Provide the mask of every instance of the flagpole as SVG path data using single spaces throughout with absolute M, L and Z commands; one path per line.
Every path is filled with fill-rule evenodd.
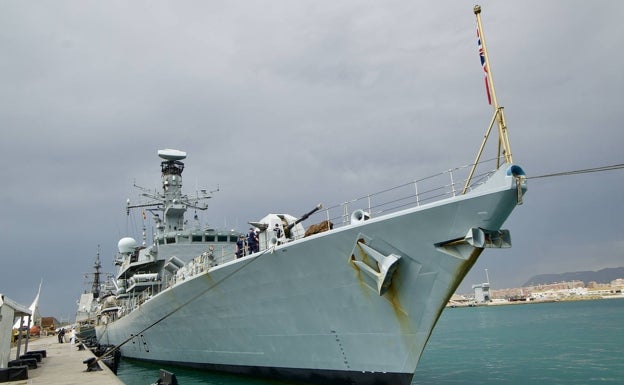
M 508 137 L 507 128 L 504 116 L 504 107 L 499 106 L 496 94 L 489 58 L 487 51 L 485 38 L 483 32 L 480 15 L 481 9 L 480 5 L 475 5 L 473 9 L 476 16 L 478 32 L 482 47 L 486 68 L 487 81 L 493 102 L 494 113 L 497 120 L 499 131 L 499 143 L 502 147 L 504 159 L 506 163 L 513 163 L 510 142 Z
M 494 124 L 496 122 L 498 126 L 499 136 L 497 152 L 497 161 L 496 168 L 500 168 L 500 159 L 501 149 L 504 157 L 505 163 L 512 163 L 512 157 L 511 148 L 507 133 L 507 129 L 504 114 L 504 108 L 498 104 L 490 66 L 480 17 L 481 9 L 480 5 L 475 5 L 473 9 L 477 19 L 477 31 L 479 42 L 480 53 L 483 57 L 482 62 L 486 76 L 486 90 L 488 94 L 488 99 L 489 103 L 493 102 L 494 113 L 478 152 L 468 177 L 465 182 L 462 194 L 467 192 L 486 144 Z

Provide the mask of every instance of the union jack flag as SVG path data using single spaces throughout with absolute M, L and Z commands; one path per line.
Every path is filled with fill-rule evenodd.
M 488 71 L 487 64 L 485 59 L 485 55 L 481 41 L 479 30 L 477 27 L 478 49 L 478 50 L 482 67 L 484 71 L 485 79 L 484 77 L 485 82 L 485 86 L 488 100 L 488 102 L 491 106 L 491 97 L 489 88 L 488 75 Z

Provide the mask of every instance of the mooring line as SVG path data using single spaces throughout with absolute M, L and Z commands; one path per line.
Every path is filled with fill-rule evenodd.
M 528 176 L 527 179 L 534 179 L 551 177 L 572 175 L 590 173 L 596 172 L 611 171 L 620 169 L 624 169 L 624 164 L 615 164 L 617 165 L 604 166 L 592 168 L 567 171 L 555 173 L 547 174 L 536 176 Z

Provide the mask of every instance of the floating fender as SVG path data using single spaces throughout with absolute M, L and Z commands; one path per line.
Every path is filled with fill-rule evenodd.
M 354 211 L 351 216 L 351 224 L 359 223 L 364 221 L 370 219 L 370 214 L 362 209 L 357 209 L 359 210 Z
M 278 244 L 278 240 L 277 237 L 273 236 L 269 239 L 269 247 L 273 247 L 277 245 Z

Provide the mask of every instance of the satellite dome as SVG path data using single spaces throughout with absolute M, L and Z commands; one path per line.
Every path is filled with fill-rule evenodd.
M 137 245 L 136 240 L 130 237 L 126 237 L 119 240 L 118 245 L 118 249 L 120 253 L 125 254 L 133 252 L 136 249 Z

